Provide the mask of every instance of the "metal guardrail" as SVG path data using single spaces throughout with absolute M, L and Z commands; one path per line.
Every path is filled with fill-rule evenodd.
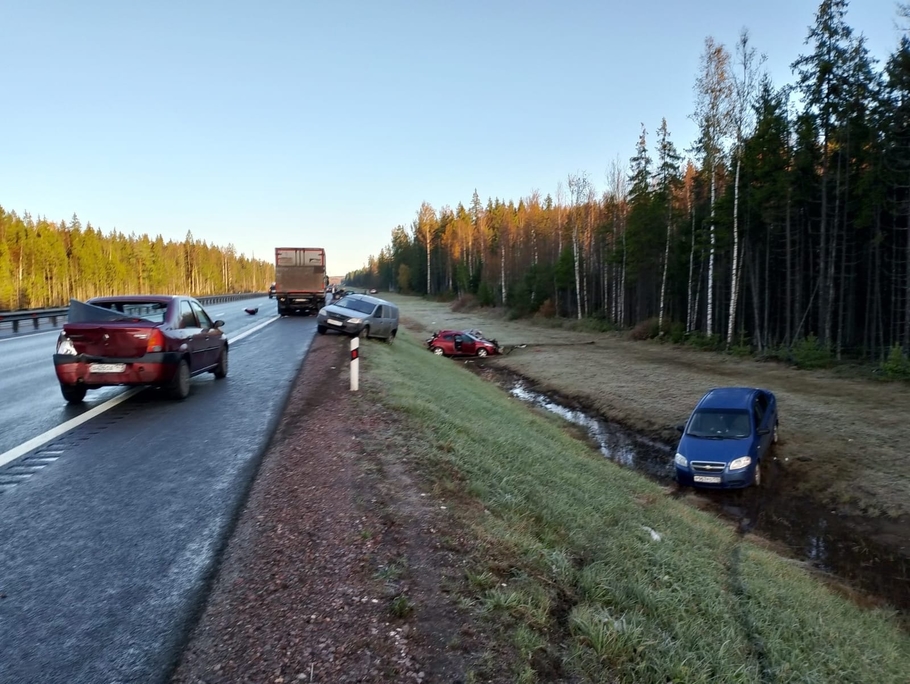
M 70 309 L 66 307 L 0 312 L 0 327 L 5 323 L 11 323 L 13 333 L 18 332 L 22 321 L 32 321 L 34 329 L 38 329 L 40 320 L 50 320 L 53 326 L 57 325 L 58 318 L 66 317 Z M 217 295 L 196 297 L 198 301 L 204 305 L 216 304 L 264 296 L 266 293 L 242 293 L 238 294 Z

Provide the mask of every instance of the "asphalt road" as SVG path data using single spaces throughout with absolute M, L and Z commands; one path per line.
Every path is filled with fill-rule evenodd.
M 229 375 L 223 382 L 208 374 L 192 379 L 190 397 L 179 403 L 154 390 L 143 390 L 79 426 L 0 467 L 0 683 L 162 682 L 170 672 L 210 575 L 315 331 L 315 317 L 275 319 L 273 303 L 263 296 L 257 317 L 242 313 L 250 301 L 210 306 L 208 311 L 227 322 L 225 329 L 232 342 Z M 67 409 L 57 386 L 50 357 L 57 336 L 38 334 L 0 342 L 0 454 L 88 409 Z M 126 390 L 112 389 L 89 395 L 89 407 Z M 264 327 L 242 336 L 272 318 Z

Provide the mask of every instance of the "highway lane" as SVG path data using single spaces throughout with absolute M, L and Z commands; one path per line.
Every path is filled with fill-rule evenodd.
M 59 330 L 34 332 L 22 332 L 14 336 L 0 339 L 0 454 L 54 427 L 87 411 L 124 392 L 125 388 L 105 388 L 88 392 L 86 399 L 81 406 L 69 406 L 61 395 L 54 371 L 52 358 Z M 212 317 L 226 321 L 224 329 L 229 339 L 276 315 L 275 301 L 264 297 L 212 305 L 206 308 Z M 244 309 L 249 306 L 260 308 L 256 315 L 245 314 Z
M 152 391 L 141 392 L 111 410 L 0 469 L 0 480 L 19 482 L 0 494 L 0 682 L 162 682 L 173 665 L 195 608 L 203 598 L 203 589 L 285 402 L 289 390 L 315 332 L 315 318 L 280 318 L 233 345 L 229 378 L 217 382 L 210 374 L 196 379 L 188 399 L 178 403 Z

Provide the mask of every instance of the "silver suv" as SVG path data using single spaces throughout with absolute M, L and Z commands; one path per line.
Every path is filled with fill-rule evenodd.
M 385 300 L 368 295 L 350 294 L 335 302 L 320 309 L 317 316 L 317 330 L 320 335 L 331 329 L 351 335 L 358 335 L 364 338 L 379 338 L 391 343 L 397 334 L 399 315 L 397 306 Z

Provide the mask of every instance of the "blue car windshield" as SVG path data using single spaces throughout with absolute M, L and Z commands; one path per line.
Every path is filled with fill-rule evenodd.
M 750 418 L 748 412 L 744 410 L 716 409 L 700 409 L 694 413 L 688 427 L 686 434 L 695 437 L 718 439 L 742 439 L 750 436 L 751 432 Z

